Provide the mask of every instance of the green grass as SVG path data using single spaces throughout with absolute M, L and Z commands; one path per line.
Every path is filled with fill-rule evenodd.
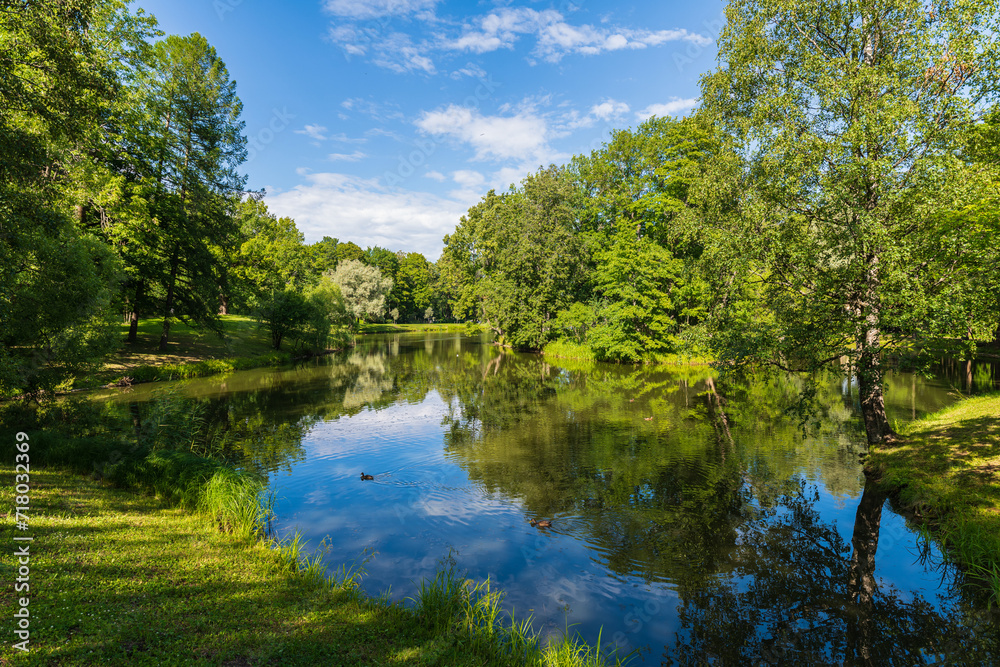
M 102 368 L 92 377 L 75 379 L 64 388 L 86 389 L 117 383 L 131 383 L 185 379 L 267 366 L 277 366 L 290 363 L 294 357 L 291 340 L 279 351 L 272 350 L 268 333 L 249 317 L 230 315 L 221 317 L 224 336 L 203 328 L 195 329 L 177 320 L 171 327 L 167 352 L 159 352 L 158 347 L 162 321 L 152 319 L 140 321 L 136 343 L 124 343 L 128 333 L 128 325 L 121 326 L 122 348 L 105 361 Z
M 595 355 L 591 348 L 585 343 L 577 343 L 564 339 L 559 339 L 546 344 L 543 350 L 543 355 L 557 358 L 572 359 L 586 361 L 596 361 Z M 647 363 L 655 365 L 690 366 L 704 366 L 710 364 L 712 360 L 706 357 L 681 355 L 674 353 L 670 354 L 657 354 Z
M 158 350 L 159 340 L 162 329 L 162 321 L 158 319 L 140 320 L 136 343 L 124 345 L 122 351 L 108 363 L 147 363 L 174 356 L 178 361 L 258 356 L 271 350 L 269 333 L 252 318 L 235 315 L 221 316 L 224 338 L 205 328 L 194 329 L 179 321 L 173 322 L 168 337 L 168 349 L 165 353 Z M 128 335 L 128 324 L 122 324 L 121 335 L 123 342 Z
M 591 349 L 587 344 L 577 343 L 564 339 L 558 339 L 545 345 L 543 349 L 543 355 L 558 358 L 572 359 L 586 361 L 596 361 L 596 357 Z
M 275 664 L 292 665 L 480 665 L 482 661 L 464 655 L 461 649 L 425 627 L 412 611 L 364 598 L 346 588 L 321 585 L 288 566 L 287 556 L 261 542 L 249 544 L 235 533 L 222 533 L 202 518 L 153 498 L 101 487 L 95 482 L 62 471 L 31 471 L 31 572 L 30 576 L 31 650 L 26 655 L 5 647 L 5 659 L 12 665 L 184 665 L 188 664 L 225 665 Z M 14 610 L 13 586 L 4 586 L 0 595 L 3 609 Z M 10 522 L 6 522 L 4 542 L 12 545 Z M 6 466 L 2 475 L 11 480 L 13 471 Z M 5 493 L 4 502 L 10 508 L 11 495 Z
M 872 453 L 867 466 L 880 478 L 881 484 L 893 494 L 904 510 L 908 510 L 928 527 L 930 533 L 945 545 L 947 556 L 972 575 L 971 580 L 986 587 L 990 592 L 994 604 L 1000 604 L 1000 394 L 965 399 L 955 405 L 910 424 L 903 431 L 901 440 Z

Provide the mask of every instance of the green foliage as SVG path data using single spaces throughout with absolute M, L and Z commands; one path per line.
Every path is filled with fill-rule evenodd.
M 231 533 L 245 541 L 254 542 L 264 537 L 273 514 L 273 496 L 266 493 L 266 485 L 259 480 L 227 468 L 219 468 L 201 489 L 197 510 L 207 515 L 224 532 Z
M 394 279 L 392 294 L 396 305 L 404 321 L 420 319 L 431 304 L 431 285 L 430 264 L 421 253 L 411 252 L 405 254 L 399 262 L 399 267 Z
M 308 348 L 315 351 L 325 351 L 330 346 L 331 327 L 347 322 L 347 315 L 346 304 L 338 286 L 329 276 L 323 276 L 319 283 L 305 292 L 305 297 L 309 307 L 310 315 L 305 327 L 304 340 Z M 338 341 L 337 347 L 342 347 L 342 341 Z
M 392 287 L 392 279 L 383 275 L 377 267 L 368 266 L 357 260 L 348 259 L 340 262 L 333 274 L 328 274 L 329 278 L 340 290 L 352 328 L 357 328 L 364 320 L 381 318 L 385 311 L 387 297 Z
M 717 199 L 733 202 L 738 213 L 714 220 L 723 274 L 735 275 L 734 288 L 754 283 L 762 304 L 772 315 L 767 326 L 729 332 L 715 352 L 723 359 L 772 363 L 808 370 L 843 356 L 855 361 L 861 383 L 862 409 L 871 443 L 890 435 L 881 392 L 883 357 L 906 347 L 915 336 L 938 343 L 983 338 L 989 325 L 976 305 L 978 265 L 984 260 L 980 230 L 941 213 L 960 210 L 981 200 L 990 180 L 957 157 L 964 138 L 986 106 L 996 99 L 997 42 L 992 38 L 1000 27 L 1000 11 L 993 0 L 943 5 L 928 13 L 924 5 L 907 1 L 816 4 L 771 0 L 737 0 L 727 7 L 728 23 L 719 41 L 722 68 L 703 80 L 704 109 L 731 140 L 728 175 L 708 185 Z
M 124 78 L 117 59 L 132 61 L 134 42 L 153 32 L 151 22 L 130 17 L 125 4 L 118 2 L 74 2 L 66 4 L 16 2 L 0 11 L 0 57 L 4 73 L 0 87 L 0 219 L 0 395 L 21 391 L 34 395 L 55 387 L 67 377 L 85 370 L 114 344 L 110 329 L 121 266 L 86 223 L 89 200 L 114 201 L 113 182 L 104 164 L 92 162 L 90 155 L 105 156 L 108 138 L 106 120 Z
M 474 316 L 497 333 L 503 343 L 518 349 L 540 349 L 555 334 L 552 323 L 558 312 L 570 305 L 586 273 L 583 242 L 575 233 L 577 191 L 566 171 L 553 166 L 528 176 L 519 187 L 499 196 L 492 191 L 464 217 L 454 233 L 446 237 L 442 271 L 445 280 L 458 295 L 451 305 L 456 317 Z
M 682 264 L 665 249 L 646 237 L 638 237 L 638 231 L 632 224 L 620 224 L 609 249 L 596 253 L 597 263 L 594 280 L 602 302 L 597 314 L 600 323 L 590 332 L 588 339 L 598 359 L 631 362 L 639 362 L 658 352 L 672 350 L 672 338 L 676 331 L 676 324 L 672 317 L 673 307 L 670 294 L 678 280 Z
M 273 346 L 275 350 L 281 350 L 281 344 L 286 337 L 300 336 L 307 323 L 315 323 L 314 319 L 318 311 L 312 307 L 309 301 L 301 292 L 290 289 L 273 291 L 260 305 L 257 316 L 262 326 L 266 327 L 270 333 Z
M 576 301 L 569 308 L 559 312 L 553 322 L 553 326 L 559 333 L 561 337 L 578 344 L 582 344 L 587 338 L 588 333 L 594 326 L 597 320 L 594 308 L 589 305 Z
M 260 305 L 271 291 L 289 289 L 302 290 L 313 280 L 312 265 L 313 261 L 307 246 L 303 245 L 304 237 L 290 218 L 278 218 L 270 213 L 262 201 L 252 197 L 238 203 L 237 214 L 240 228 L 235 240 L 228 243 L 226 248 L 221 248 L 220 265 L 224 268 L 223 289 L 228 292 L 227 306 L 244 312 Z
M 218 329 L 219 291 L 220 279 L 216 248 L 228 244 L 237 232 L 235 207 L 246 180 L 236 169 L 246 156 L 241 103 L 223 61 L 202 36 L 196 33 L 187 37 L 169 36 L 154 45 L 152 68 L 140 77 L 141 104 L 146 111 L 142 126 L 144 171 L 147 175 L 139 189 L 148 200 L 153 230 L 146 242 L 152 244 L 149 266 L 141 278 L 154 297 L 157 313 L 164 321 L 159 348 L 165 351 L 173 318 L 181 317 Z

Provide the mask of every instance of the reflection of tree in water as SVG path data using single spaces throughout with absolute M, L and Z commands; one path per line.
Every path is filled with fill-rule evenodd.
M 355 375 L 354 382 L 348 388 L 343 399 L 343 407 L 349 411 L 359 407 L 378 403 L 384 393 L 392 390 L 395 386 L 394 375 L 387 373 L 386 356 L 380 353 L 370 353 L 366 354 L 354 353 L 348 359 L 348 363 L 355 367 Z
M 944 615 L 919 595 L 907 600 L 894 589 L 877 586 L 874 567 L 884 496 L 869 483 L 859 504 L 851 545 L 846 544 L 833 525 L 821 522 L 814 504 L 820 497 L 802 481 L 782 496 L 778 509 L 765 511 L 742 527 L 733 558 L 736 567 L 729 577 L 716 579 L 711 585 L 682 592 L 679 613 L 681 625 L 676 644 L 665 651 L 664 665 L 745 665 L 768 664 L 795 665 L 905 665 L 937 663 L 978 665 L 995 664 L 1000 657 L 996 618 L 976 613 L 961 619 Z

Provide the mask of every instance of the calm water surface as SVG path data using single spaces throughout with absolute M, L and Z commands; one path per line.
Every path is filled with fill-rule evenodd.
M 783 376 L 720 380 L 708 369 L 656 369 L 565 363 L 501 351 L 479 339 L 441 333 L 367 337 L 352 351 L 287 370 L 258 370 L 176 384 L 206 406 L 208 416 L 231 434 L 247 465 L 266 474 L 275 493 L 279 534 L 300 530 L 313 547 L 330 536 L 330 567 L 365 560 L 364 590 L 402 600 L 415 594 L 414 582 L 433 575 L 449 555 L 474 580 L 489 578 L 506 592 L 506 606 L 546 635 L 578 631 L 585 640 L 637 652 L 636 664 L 1000 664 L 998 617 L 958 588 L 957 574 L 940 565 L 941 558 L 873 488 L 866 489 L 859 457 L 865 450 L 853 383 L 832 374 L 820 384 L 807 431 L 788 413 L 801 389 L 801 379 Z M 888 417 L 901 423 L 946 406 L 961 394 L 997 386 L 1000 377 L 994 365 L 942 365 L 932 380 L 897 372 L 888 379 Z M 155 389 L 141 385 L 123 399 L 140 401 Z M 549 519 L 552 527 L 532 527 L 529 519 Z

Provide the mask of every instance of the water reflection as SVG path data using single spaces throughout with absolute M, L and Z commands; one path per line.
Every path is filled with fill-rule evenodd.
M 885 497 L 869 482 L 858 504 L 851 542 L 847 543 L 832 523 L 824 521 L 815 507 L 820 495 L 801 481 L 783 494 L 775 510 L 763 512 L 743 527 L 734 556 L 736 566 L 731 576 L 686 596 L 679 611 L 683 626 L 675 644 L 664 653 L 664 664 L 910 665 L 917 664 L 995 664 L 1000 652 L 997 631 L 1000 614 L 993 612 L 962 613 L 939 600 L 934 603 L 920 594 L 879 583 L 876 561 Z
M 412 595 L 412 581 L 431 574 L 449 548 L 474 579 L 489 576 L 508 592 L 508 604 L 536 619 L 539 629 L 560 631 L 571 623 L 591 642 L 603 626 L 603 640 L 624 649 L 644 648 L 644 662 L 674 664 L 910 664 L 940 660 L 985 664 L 997 658 L 997 621 L 948 585 L 955 580 L 919 562 L 919 539 L 866 482 L 857 458 L 866 448 L 856 412 L 857 388 L 837 373 L 820 379 L 806 431 L 789 415 L 805 386 L 801 378 L 777 374 L 721 379 L 707 369 L 636 368 L 551 361 L 507 352 L 461 336 L 406 335 L 369 338 L 347 353 L 286 369 L 266 369 L 183 383 L 180 390 L 205 406 L 211 426 L 226 437 L 231 457 L 270 476 L 282 530 L 300 529 L 314 545 L 328 535 L 337 536 L 329 560 L 333 566 L 356 559 L 366 547 L 378 549 L 364 584 L 372 594 L 390 587 L 396 600 Z M 979 391 L 997 377 L 993 365 L 944 366 L 935 381 L 900 372 L 886 379 L 888 418 L 904 422 L 949 404 L 956 382 L 972 378 L 962 391 Z M 139 386 L 127 397 L 140 412 L 151 388 Z M 373 481 L 358 482 L 361 470 L 376 475 Z M 530 525 L 528 519 L 548 519 L 552 526 Z

